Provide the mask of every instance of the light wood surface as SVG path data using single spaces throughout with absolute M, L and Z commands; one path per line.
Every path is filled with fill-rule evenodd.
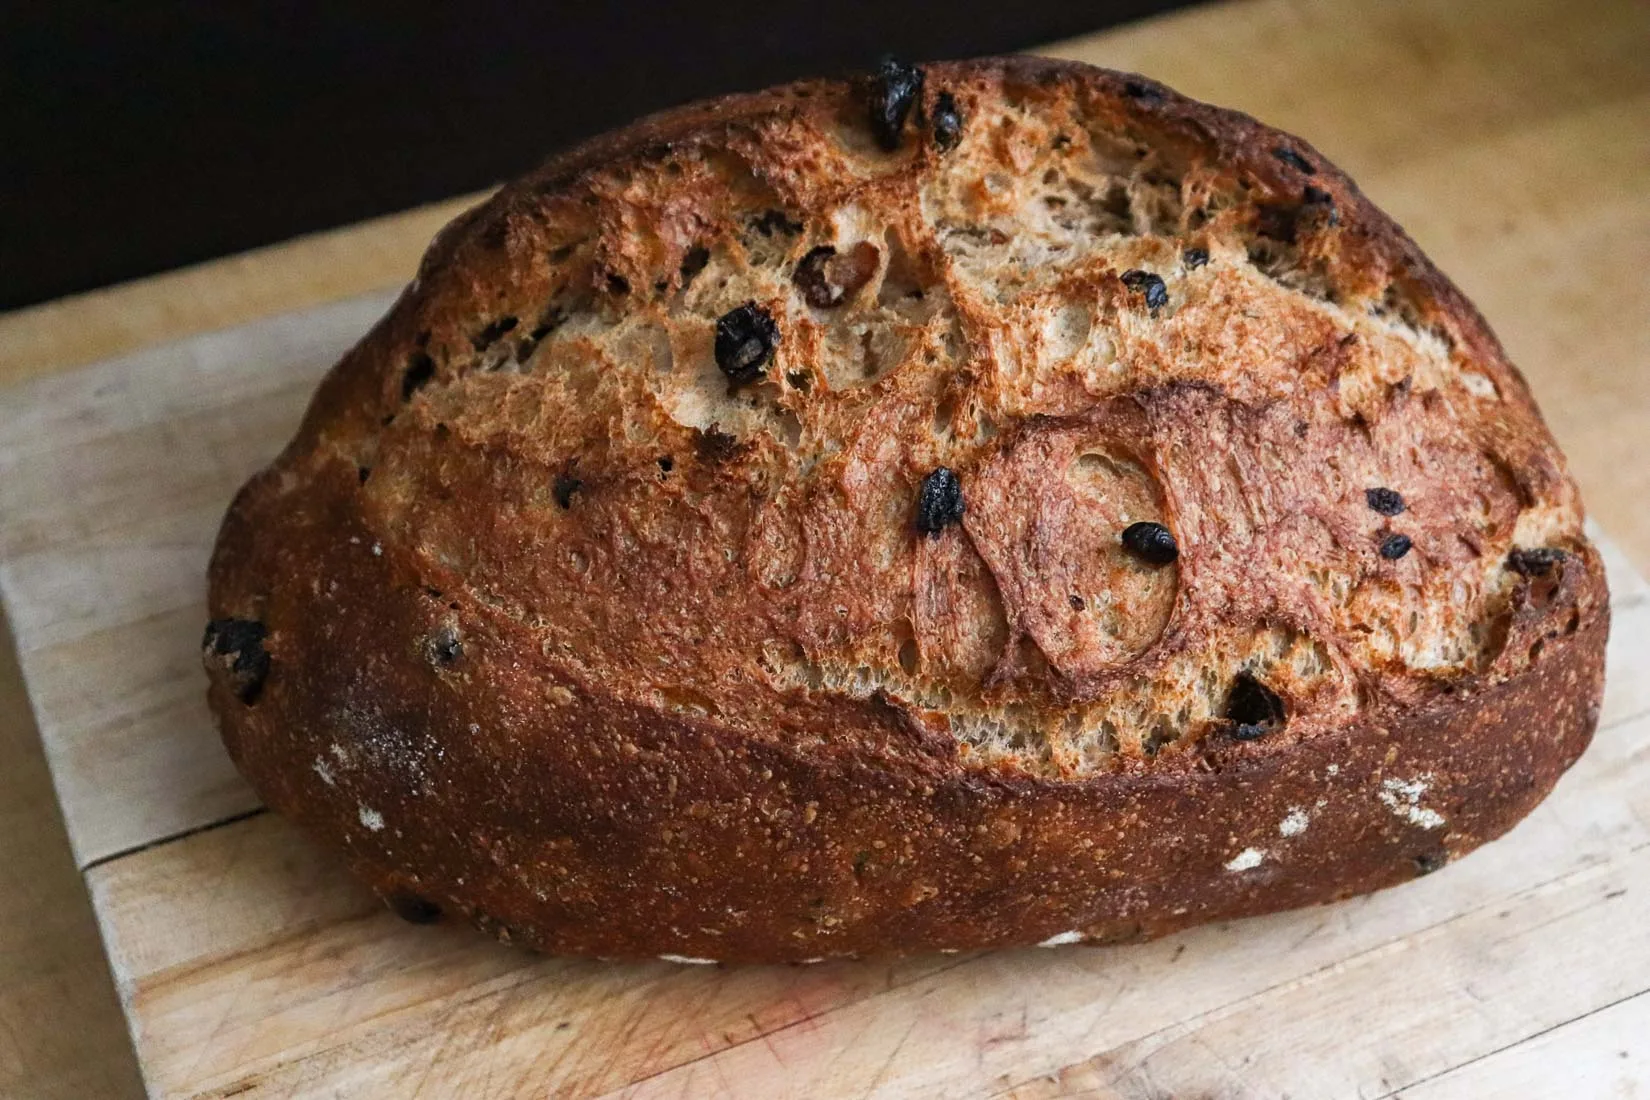
M 1413 887 L 1313 915 L 1310 935 L 1288 917 L 1203 932 L 1142 949 L 865 967 L 710 975 L 529 960 L 450 934 L 392 928 L 331 867 L 264 814 L 118 859 L 127 842 L 234 811 L 247 797 L 201 730 L 181 674 L 198 625 L 179 601 L 198 579 L 202 536 L 252 456 L 232 444 L 273 438 L 304 396 L 296 377 L 317 369 L 383 300 L 328 306 L 317 316 L 157 350 L 164 341 L 395 286 L 456 202 L 0 318 L 0 385 L 0 431 L 78 401 L 48 432 L 57 469 L 23 525 L 14 520 L 12 471 L 0 471 L 0 544 L 9 563 L 67 545 L 73 569 L 31 561 L 20 614 L 42 627 L 23 647 L 57 685 L 46 701 L 65 734 L 50 741 L 78 847 L 105 915 L 134 1004 L 163 1027 L 145 1047 L 170 1080 L 193 1086 L 269 1060 L 284 1070 L 245 1094 L 306 1094 L 340 1081 L 359 1095 L 442 1095 L 459 1073 L 497 1073 L 476 1095 L 509 1095 L 527 1071 L 595 1091 L 657 1072 L 639 1094 L 768 1079 L 779 1064 L 826 1072 L 865 1091 L 883 1058 L 892 1092 L 907 1072 L 961 1088 L 995 1081 L 1027 1095 L 1180 1093 L 1194 1081 L 1245 1079 L 1251 1063 L 1305 1095 L 1333 1095 L 1377 1078 L 1414 1096 L 1591 1095 L 1644 1076 L 1646 998 L 1628 996 L 1644 913 L 1644 798 L 1622 784 L 1647 758 L 1638 726 L 1618 722 L 1517 838 Z M 1650 464 L 1637 453 L 1650 434 L 1650 201 L 1650 5 L 1615 3 L 1257 2 L 1204 8 L 1049 51 L 1142 71 L 1302 134 L 1349 170 L 1480 304 L 1529 378 L 1581 481 L 1594 516 L 1641 566 L 1650 565 Z M 135 1074 L 14 670 L 0 658 L 0 876 L 0 1096 L 135 1095 Z M 1633 611 L 1621 613 L 1610 704 L 1619 718 L 1649 663 Z M 257 396 L 224 420 L 177 378 L 248 383 Z M 1470 1027 L 1476 1061 L 1447 1066 L 1459 1047 L 1414 1030 L 1432 1006 Z M 1570 960 L 1585 977 L 1523 969 L 1556 939 L 1596 941 Z M 94 627 L 106 607 L 129 617 L 153 598 L 172 601 L 177 619 Z M 137 452 L 110 450 L 109 426 L 142 420 L 164 428 Z M 140 355 L 94 369 L 107 391 L 76 389 L 63 368 L 131 351 Z M 1524 973 L 1553 994 L 1527 1007 L 1499 980 Z M 157 468 L 175 479 L 161 501 L 130 495 Z M 1324 1021 L 1356 1017 L 1370 1036 L 1357 1048 Z M 247 965 L 226 966 L 223 928 L 245 937 Z M 1564 796 L 1574 786 L 1609 813 L 1601 823 Z M 186 731 L 167 754 L 145 756 L 160 729 Z M 934 1011 L 935 998 L 966 988 L 964 1013 Z M 53 499 L 95 492 L 97 507 L 78 512 Z M 1005 973 L 1043 992 L 1016 1002 Z M 119 799 L 84 802 L 106 782 Z M 1247 969 L 1273 988 L 1242 986 Z

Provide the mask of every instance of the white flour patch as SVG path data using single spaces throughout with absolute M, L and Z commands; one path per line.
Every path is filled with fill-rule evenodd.
M 381 831 L 385 825 L 382 815 L 376 811 L 361 804 L 359 808 L 359 819 L 362 826 L 373 832 Z
M 1055 947 L 1079 943 L 1083 941 L 1084 937 L 1080 931 L 1074 930 L 1054 935 L 1036 945 L 1045 948 Z
M 327 786 L 335 786 L 335 780 L 331 770 L 322 758 L 317 757 L 312 765 L 313 769 L 318 776 Z
M 1224 865 L 1227 870 L 1233 872 L 1240 872 L 1252 869 L 1260 865 L 1265 860 L 1265 854 L 1262 850 L 1250 847 L 1244 850 Z
M 701 958 L 667 954 L 659 956 L 661 961 L 682 965 L 717 965 L 717 960 L 706 958 Z
M 1300 807 L 1292 807 L 1289 812 L 1282 820 L 1279 825 L 1279 834 L 1285 837 L 1295 837 L 1305 832 L 1309 825 L 1310 817 L 1307 811 Z
M 1420 805 L 1420 800 L 1429 788 L 1432 777 L 1429 773 L 1410 780 L 1391 778 L 1384 780 L 1378 797 L 1394 814 L 1421 828 L 1434 829 L 1443 826 L 1446 822 L 1444 817 L 1436 811 Z

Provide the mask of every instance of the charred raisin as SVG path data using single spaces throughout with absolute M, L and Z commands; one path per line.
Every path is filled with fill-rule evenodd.
M 1515 548 L 1507 556 L 1504 567 L 1517 574 L 1526 577 L 1545 576 L 1550 573 L 1554 565 L 1564 560 L 1567 555 L 1564 551 L 1553 548 Z
M 1394 533 L 1385 537 L 1381 543 L 1379 551 L 1381 557 L 1388 560 L 1397 560 L 1402 558 L 1412 549 L 1412 540 L 1406 535 Z
M 752 301 L 735 308 L 720 318 L 716 326 L 714 353 L 718 367 L 733 385 L 749 384 L 763 377 L 767 363 L 772 359 L 779 339 L 778 325 L 769 313 Z
M 433 359 L 427 352 L 419 351 L 410 357 L 402 382 L 402 401 L 410 400 L 413 394 L 434 378 L 435 364 Z
M 1406 507 L 1401 494 L 1394 490 L 1386 487 L 1374 487 L 1366 490 L 1365 496 L 1368 507 L 1381 515 L 1391 517 L 1403 513 Z
M 1168 295 L 1164 281 L 1158 276 L 1140 269 L 1132 269 L 1123 273 L 1121 277 L 1124 284 L 1132 290 L 1143 294 L 1149 310 L 1153 315 L 1168 302 Z
M 1299 153 L 1292 148 L 1285 146 L 1280 146 L 1272 150 L 1273 157 L 1307 175 L 1313 175 L 1316 171 L 1315 167 Z
M 1224 716 L 1234 724 L 1232 736 L 1239 740 L 1254 740 L 1283 726 L 1286 720 L 1286 710 L 1282 699 L 1277 693 L 1247 671 L 1240 671 L 1235 677 L 1227 699 Z
M 935 538 L 947 526 L 958 523 L 962 520 L 965 508 L 961 484 L 954 472 L 942 465 L 926 476 L 921 484 L 915 524 L 918 530 Z
M 870 94 L 870 125 L 877 143 L 886 152 L 894 152 L 900 147 L 903 129 L 913 107 L 920 97 L 923 84 L 923 73 L 919 68 L 890 56 L 883 59 L 871 81 Z
M 250 706 L 260 694 L 270 669 L 270 657 L 263 644 L 268 631 L 263 623 L 253 620 L 224 618 L 209 621 L 202 642 L 205 655 L 227 669 L 231 685 L 242 702 Z
M 963 124 L 963 118 L 952 95 L 948 92 L 940 92 L 935 99 L 932 123 L 934 143 L 941 151 L 947 151 L 955 147 L 960 140 Z
M 1178 557 L 1178 547 L 1174 536 L 1163 524 L 1143 521 L 1131 524 L 1122 531 L 1121 540 L 1124 547 L 1138 558 L 1152 565 L 1166 565 L 1175 562 Z
M 1187 270 L 1194 270 L 1206 265 L 1209 259 L 1209 254 L 1207 250 L 1202 248 L 1191 248 L 1183 251 L 1182 261 Z
M 584 483 L 579 479 L 568 474 L 560 474 L 555 478 L 552 488 L 553 497 L 558 505 L 564 510 L 571 509 L 572 497 L 582 489 Z

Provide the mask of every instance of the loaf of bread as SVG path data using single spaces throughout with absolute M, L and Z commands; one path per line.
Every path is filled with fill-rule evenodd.
M 1524 384 L 1478 313 L 1399 229 L 1307 143 L 1137 77 L 1035 58 L 881 68 L 861 80 L 805 82 L 661 114 L 561 155 L 448 226 L 393 309 L 326 377 L 291 445 L 234 500 L 212 559 L 205 661 L 227 749 L 266 802 L 333 848 L 404 918 L 467 920 L 502 939 L 557 953 L 745 962 L 1119 940 L 1354 895 L 1426 874 L 1507 830 L 1541 799 L 1587 744 L 1598 715 L 1608 618 L 1606 586 L 1574 486 Z

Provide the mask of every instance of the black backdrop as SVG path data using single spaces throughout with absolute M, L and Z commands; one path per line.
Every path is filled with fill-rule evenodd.
M 477 189 L 521 171 L 560 146 L 665 105 L 802 76 L 867 68 L 884 51 L 918 59 L 1012 51 L 1178 6 L 1173 0 L 772 0 L 682 0 L 676 3 L 347 4 L 247 2 L 90 4 L 76 0 L 0 0 L 0 309 L 15 307 Z

